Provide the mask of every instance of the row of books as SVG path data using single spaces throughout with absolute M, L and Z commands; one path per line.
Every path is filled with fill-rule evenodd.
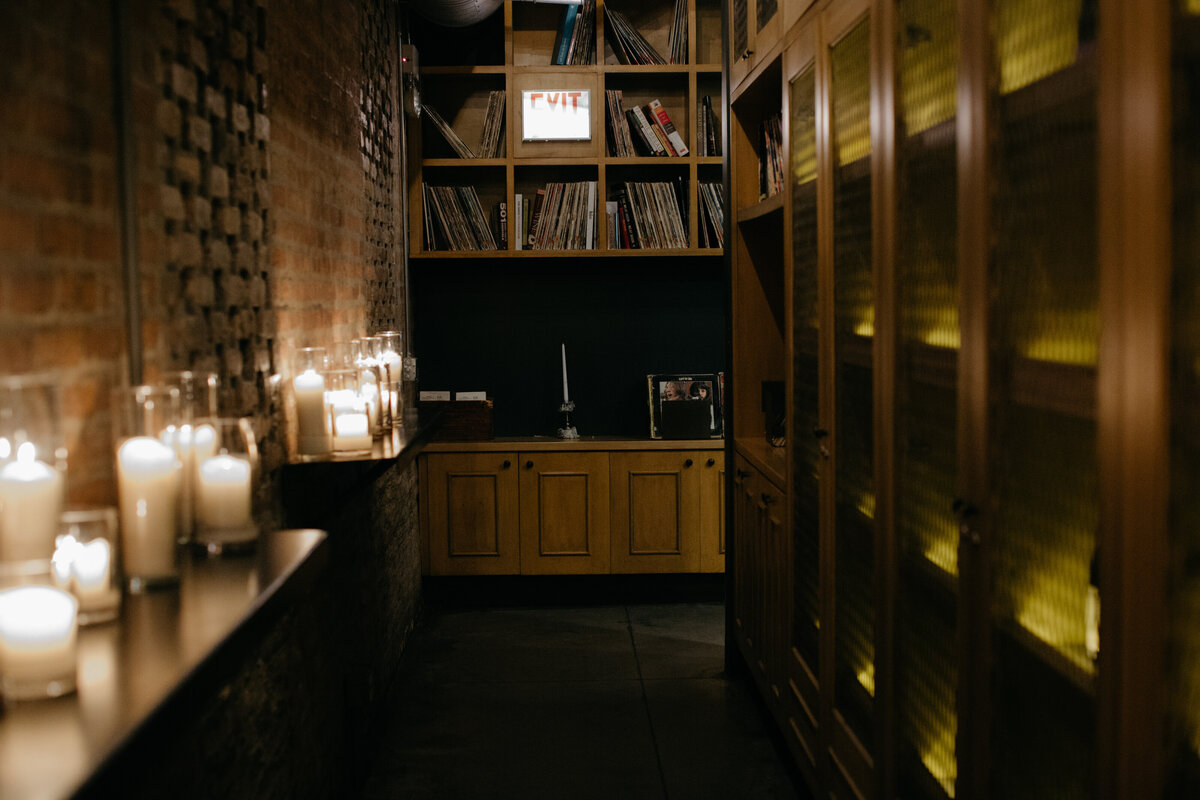
M 782 126 L 781 113 L 777 113 L 760 124 L 760 157 L 759 161 L 760 199 L 771 197 L 783 190 L 786 178 L 783 155 Z
M 720 123 L 712 106 L 710 95 L 705 95 L 698 108 L 697 149 L 697 155 L 702 157 L 722 155 L 721 148 L 721 136 Z
M 724 241 L 724 205 L 722 184 L 715 182 L 700 182 L 699 187 L 698 211 L 699 215 L 699 247 L 704 248 L 722 248 Z
M 549 182 L 531 197 L 519 193 L 514 198 L 516 242 L 515 250 L 595 250 L 597 233 L 596 213 L 597 201 L 597 181 Z
M 634 156 L 686 156 L 690 152 L 666 110 L 657 98 L 642 107 L 635 105 L 628 109 L 623 109 L 623 94 L 621 90 L 606 90 L 608 141 L 609 154 L 617 157 Z
M 557 35 L 552 56 L 551 65 L 589 65 L 594 63 L 595 39 L 595 0 L 583 0 L 582 4 L 565 6 L 563 20 Z
M 663 249 L 688 247 L 686 185 L 681 178 L 674 182 L 624 182 L 616 184 L 613 193 L 614 200 L 606 204 L 609 232 L 609 247 L 616 249 Z
M 506 91 L 502 90 L 494 90 L 489 93 L 488 103 L 478 151 L 478 155 L 464 142 L 434 107 L 428 104 L 423 104 L 422 111 L 433 127 L 461 158 L 497 158 L 503 155 Z
M 424 237 L 426 250 L 497 250 L 497 244 L 491 227 L 483 212 L 476 190 L 473 186 L 435 186 L 423 184 Z

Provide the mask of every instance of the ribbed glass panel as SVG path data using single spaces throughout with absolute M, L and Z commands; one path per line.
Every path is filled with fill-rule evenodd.
M 896 535 L 900 562 L 895 652 L 900 797 L 942 799 L 955 794 L 958 673 L 956 643 L 958 604 L 957 558 L 958 526 L 953 510 L 957 473 L 957 350 L 959 343 L 957 245 L 957 182 L 954 122 L 958 57 L 957 0 L 902 0 L 898 5 L 897 69 L 898 73 L 898 230 L 896 260 L 900 336 L 896 413 L 897 479 Z
M 734 45 L 733 56 L 735 61 L 741 58 L 748 48 L 748 34 L 749 30 L 748 19 L 748 7 L 747 0 L 732 0 L 733 32 L 733 41 Z
M 1094 788 L 1094 664 L 1086 646 L 1088 588 L 1098 515 L 1095 367 L 1098 343 L 1095 62 L 1080 45 L 1088 42 L 1095 24 L 1093 7 L 1078 0 L 1001 0 L 993 6 L 1002 93 L 994 149 L 993 268 L 990 277 L 991 404 L 989 444 L 994 515 L 991 549 L 995 655 L 992 688 L 992 778 L 995 798 L 1088 798 Z
M 794 453 L 793 486 L 794 509 L 793 628 L 792 643 L 814 673 L 818 672 L 819 588 L 819 509 L 818 472 L 820 459 L 819 444 L 813 433 L 819 426 L 817 339 L 818 335 L 815 71 L 810 67 L 793 80 L 790 87 L 790 171 L 792 186 L 792 238 L 793 304 L 794 394 L 792 404 L 794 427 Z
M 1172 399 L 1170 543 L 1172 556 L 1169 589 L 1168 685 L 1166 695 L 1170 699 L 1168 737 L 1169 780 L 1164 797 L 1200 797 L 1200 504 L 1195 501 L 1196 486 L 1200 486 L 1200 234 L 1195 223 L 1200 217 L 1200 142 L 1194 133 L 1200 129 L 1200 19 L 1200 2 L 1190 0 L 1179 9 L 1183 15 L 1175 20 L 1175 43 L 1172 60 L 1173 98 L 1187 98 L 1187 102 L 1176 102 L 1172 159 L 1174 215 L 1173 222 Z
M 775 14 L 778 8 L 778 0 L 759 0 L 756 7 L 757 25 L 756 31 L 761 31 Z
M 836 451 L 835 654 L 835 705 L 863 744 L 873 742 L 874 646 L 874 517 L 872 348 L 874 316 L 871 259 L 871 190 L 869 122 L 869 21 L 864 19 L 832 48 L 832 136 L 836 167 L 834 178 L 834 295 L 836 366 Z

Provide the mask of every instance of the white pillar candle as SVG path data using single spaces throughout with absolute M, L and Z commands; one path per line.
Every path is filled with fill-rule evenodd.
M 334 451 L 355 451 L 370 450 L 372 446 L 372 438 L 366 412 L 362 410 L 337 414 L 334 418 Z
M 0 671 L 6 692 L 27 697 L 48 693 L 44 687 L 51 682 L 59 681 L 67 683 L 66 690 L 73 688 L 76 665 L 76 618 L 77 602 L 70 594 L 47 586 L 26 586 L 0 592 Z M 31 685 L 43 686 L 41 692 L 28 690 Z
M 181 468 L 173 449 L 150 437 L 134 437 L 123 443 L 118 450 L 117 463 L 120 523 L 123 542 L 123 564 L 126 575 L 131 578 L 175 577 L 176 513 Z
M 384 368 L 384 378 L 386 385 L 386 403 L 391 419 L 396 420 L 399 416 L 399 385 L 402 374 L 403 359 L 395 350 L 387 349 L 382 352 L 379 359 Z
M 246 528 L 252 526 L 251 497 L 251 465 L 247 460 L 226 454 L 221 454 L 210 458 L 200 464 L 198 474 L 198 487 L 196 508 L 198 525 L 208 528 Z
M 565 343 L 561 344 L 562 352 L 562 370 L 563 392 L 563 403 L 565 404 L 569 402 L 567 368 L 565 352 Z
M 53 552 L 63 497 L 62 476 L 57 470 L 36 458 L 36 446 L 31 442 L 24 442 L 17 447 L 16 459 L 0 468 L 0 561 L 19 561 L 49 558 Z
M 321 454 L 329 451 L 329 444 L 325 412 L 325 384 L 324 377 L 311 368 L 292 379 L 296 403 L 300 454 Z
M 331 409 L 333 417 L 346 413 L 351 413 L 362 408 L 363 402 L 359 395 L 352 389 L 340 389 L 326 392 L 326 404 Z

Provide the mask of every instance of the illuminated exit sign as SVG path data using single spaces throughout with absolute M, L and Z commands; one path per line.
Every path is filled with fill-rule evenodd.
M 522 95 L 523 125 L 523 141 L 558 140 L 590 140 L 590 92 L 586 90 L 523 90 Z

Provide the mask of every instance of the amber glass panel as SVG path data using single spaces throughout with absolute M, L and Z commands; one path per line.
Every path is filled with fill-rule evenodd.
M 957 349 L 959 344 L 958 299 L 955 122 L 958 40 L 956 0 L 900 0 L 896 48 L 898 80 L 898 232 L 896 256 L 899 328 L 896 439 L 898 464 L 896 533 L 900 562 L 895 653 L 900 796 L 908 798 L 953 798 L 957 773 L 955 741 L 957 729 L 957 525 L 953 510 L 957 471 Z
M 759 0 L 756 7 L 757 25 L 756 30 L 761 31 L 775 14 L 778 8 L 778 0 Z
M 1168 730 L 1169 778 L 1165 797 L 1200 797 L 1200 505 L 1194 497 L 1200 482 L 1200 240 L 1195 221 L 1200 218 L 1200 120 L 1200 18 L 1200 1 L 1186 0 L 1175 23 L 1172 73 L 1174 105 L 1173 168 L 1173 256 L 1172 363 L 1171 545 L 1169 657 L 1169 725 Z
M 834 160 L 834 326 L 836 357 L 836 429 L 835 648 L 835 705 L 864 744 L 872 742 L 874 678 L 874 558 L 873 395 L 872 350 L 874 315 L 871 260 L 871 192 L 869 118 L 869 21 L 864 19 L 832 48 L 831 123 Z
M 1095 61 L 1090 54 L 1095 27 L 1094 5 L 1078 0 L 1002 0 L 993 7 L 1001 83 L 994 156 L 993 259 L 990 320 L 992 401 L 989 450 L 992 475 L 992 605 L 995 624 L 991 738 L 993 797 L 1030 799 L 1089 797 L 1094 789 L 1094 663 L 1086 648 L 1086 610 L 1098 514 L 1095 406 L 1095 369 L 1098 341 Z
M 735 61 L 741 58 L 748 48 L 748 0 L 732 0 L 731 6 L 732 10 L 733 46 L 733 57 Z
M 792 199 L 792 229 L 794 391 L 792 410 L 795 429 L 793 484 L 794 511 L 793 584 L 793 644 L 813 672 L 818 672 L 819 582 L 819 507 L 818 496 L 819 444 L 813 433 L 819 426 L 817 339 L 818 335 L 815 80 L 814 70 L 810 67 L 792 82 L 790 88 L 790 168 Z

